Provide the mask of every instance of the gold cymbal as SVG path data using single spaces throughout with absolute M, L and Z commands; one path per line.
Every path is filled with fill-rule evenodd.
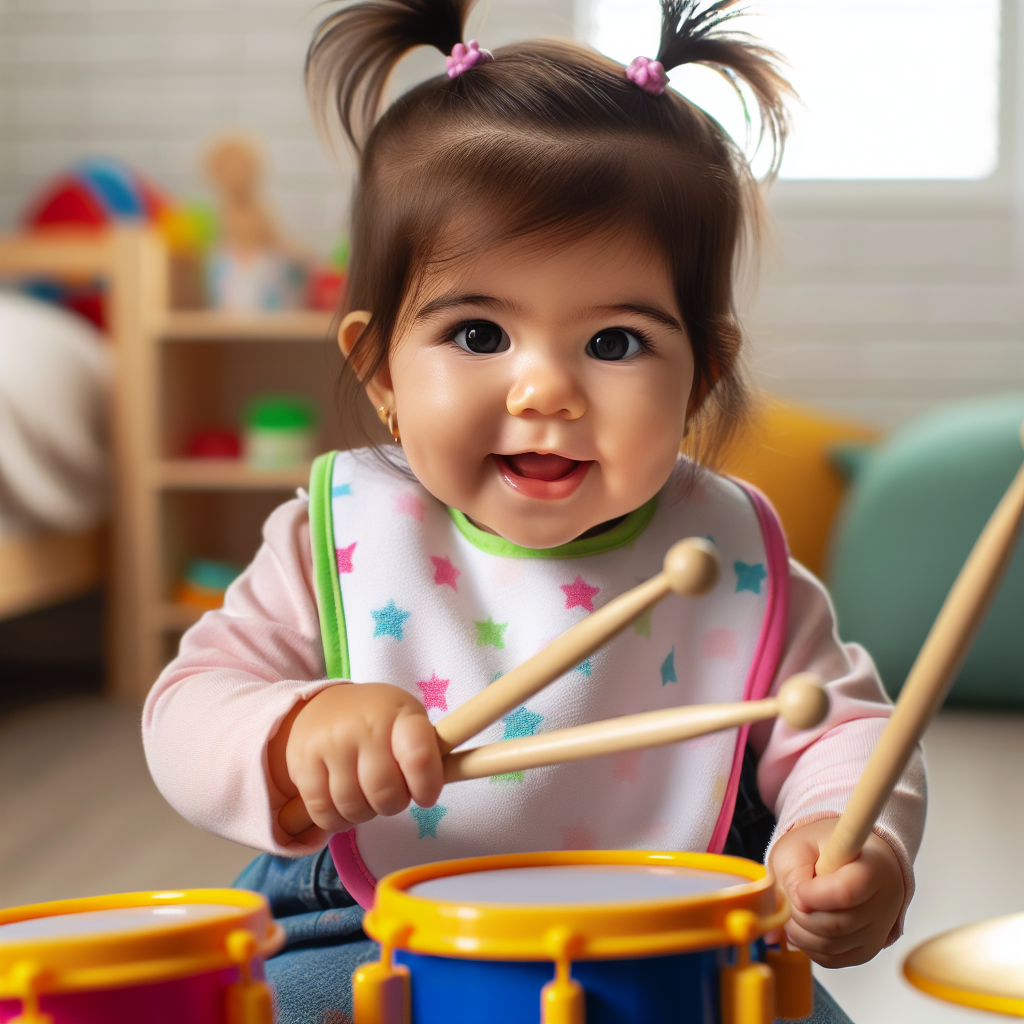
M 930 939 L 914 949 L 904 963 L 904 974 L 911 983 L 923 991 L 946 1001 L 1010 1016 L 1024 1017 L 1024 912 L 954 928 Z

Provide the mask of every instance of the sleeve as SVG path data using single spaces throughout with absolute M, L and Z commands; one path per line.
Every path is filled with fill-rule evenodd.
M 301 844 L 278 828 L 277 812 L 287 799 L 270 781 L 267 745 L 292 707 L 338 681 L 327 679 L 314 590 L 307 501 L 303 496 L 279 507 L 264 525 L 263 543 L 251 565 L 229 586 L 222 609 L 206 613 L 182 638 L 178 656 L 164 669 L 146 699 L 142 722 L 143 741 L 149 769 L 161 793 L 176 810 L 195 825 L 243 845 L 294 858 L 321 848 L 328 838 L 324 832 Z
M 826 719 L 814 730 L 798 731 L 779 719 L 760 724 L 751 730 L 751 743 L 759 756 L 758 785 L 763 800 L 774 812 L 777 823 L 765 859 L 777 839 L 791 829 L 827 817 L 840 816 L 893 709 L 869 655 L 860 645 L 842 643 L 838 635 L 834 610 L 824 586 L 801 565 L 790 560 L 791 598 L 786 646 L 771 692 L 775 693 L 782 682 L 798 672 L 810 671 L 824 679 L 831 705 Z M 874 831 L 891 846 L 900 864 L 905 886 L 904 904 L 886 944 L 891 944 L 902 934 L 904 918 L 914 891 L 913 863 L 921 843 L 926 809 L 926 777 L 922 753 L 918 747 L 876 823 Z

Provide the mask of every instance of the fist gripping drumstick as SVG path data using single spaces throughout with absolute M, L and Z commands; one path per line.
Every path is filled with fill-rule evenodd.
M 580 663 L 637 619 L 645 611 L 671 592 L 687 596 L 700 596 L 713 589 L 719 577 L 720 564 L 715 545 L 701 538 L 690 538 L 673 544 L 665 556 L 662 572 L 598 609 L 540 651 L 438 721 L 435 727 L 443 756 L 530 698 L 554 680 Z
M 583 661 L 670 592 L 693 597 L 704 595 L 714 587 L 719 578 L 720 561 L 714 544 L 702 538 L 690 538 L 674 543 L 665 556 L 662 572 L 598 609 L 534 655 L 437 722 L 438 745 L 443 756 L 521 704 L 556 679 Z M 313 824 L 300 797 L 295 797 L 281 808 L 278 819 L 283 831 L 296 836 Z
M 863 773 L 816 866 L 817 874 L 829 874 L 856 859 L 920 738 L 942 702 L 973 641 L 1011 561 L 1024 512 L 1024 470 L 1022 466 L 988 522 L 951 589 L 911 669 L 889 721 Z
M 776 697 L 755 701 L 679 707 L 621 717 L 518 739 L 504 741 L 449 755 L 444 760 L 446 782 L 455 782 L 632 750 L 671 744 L 710 733 L 780 716 L 794 728 L 805 729 L 819 724 L 827 714 L 828 698 L 816 676 L 804 673 L 793 677 L 783 684 Z

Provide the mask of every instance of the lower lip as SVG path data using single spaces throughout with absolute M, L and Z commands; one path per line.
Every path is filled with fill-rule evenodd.
M 579 462 L 573 470 L 565 476 L 552 481 L 546 481 L 522 476 L 516 473 L 508 461 L 500 455 L 493 456 L 503 481 L 514 490 L 526 497 L 553 500 L 566 498 L 572 495 L 579 487 L 593 463 L 589 461 Z

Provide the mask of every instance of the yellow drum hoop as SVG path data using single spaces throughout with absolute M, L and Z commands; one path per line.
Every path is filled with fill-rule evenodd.
M 941 1000 L 1008 1016 L 1024 1017 L 1024 999 L 1002 996 L 956 988 L 940 983 L 925 975 L 916 972 L 909 964 L 904 963 L 904 973 L 908 981 L 920 990 Z
M 255 943 L 255 955 L 265 958 L 280 949 L 284 942 L 283 928 L 271 918 L 266 898 L 256 893 L 234 889 L 195 889 L 175 891 L 148 891 L 56 901 L 0 910 L 0 925 L 47 917 L 94 911 L 183 904 L 220 904 L 228 908 L 223 915 L 178 923 L 162 922 L 160 928 L 138 928 L 94 934 L 62 935 L 0 942 L 0 998 L 22 998 L 25 989 L 20 969 L 29 964 L 38 975 L 37 992 L 58 993 L 117 988 L 164 981 L 206 973 L 240 964 L 229 951 L 228 937 L 239 931 L 250 933 Z
M 364 931 L 383 945 L 430 955 L 499 960 L 553 960 L 569 950 L 573 959 L 615 959 L 689 952 L 733 945 L 740 941 L 725 919 L 735 911 L 743 911 L 750 942 L 785 923 L 791 912 L 785 894 L 766 873 L 765 867 L 743 859 L 721 855 L 667 851 L 563 851 L 490 856 L 433 863 L 394 872 L 378 882 L 374 906 L 364 917 Z M 655 867 L 679 867 L 738 875 L 750 882 L 695 895 L 640 901 L 604 902 L 597 904 L 494 904 L 446 901 L 414 896 L 407 889 L 431 879 L 481 871 L 559 865 L 639 865 Z

